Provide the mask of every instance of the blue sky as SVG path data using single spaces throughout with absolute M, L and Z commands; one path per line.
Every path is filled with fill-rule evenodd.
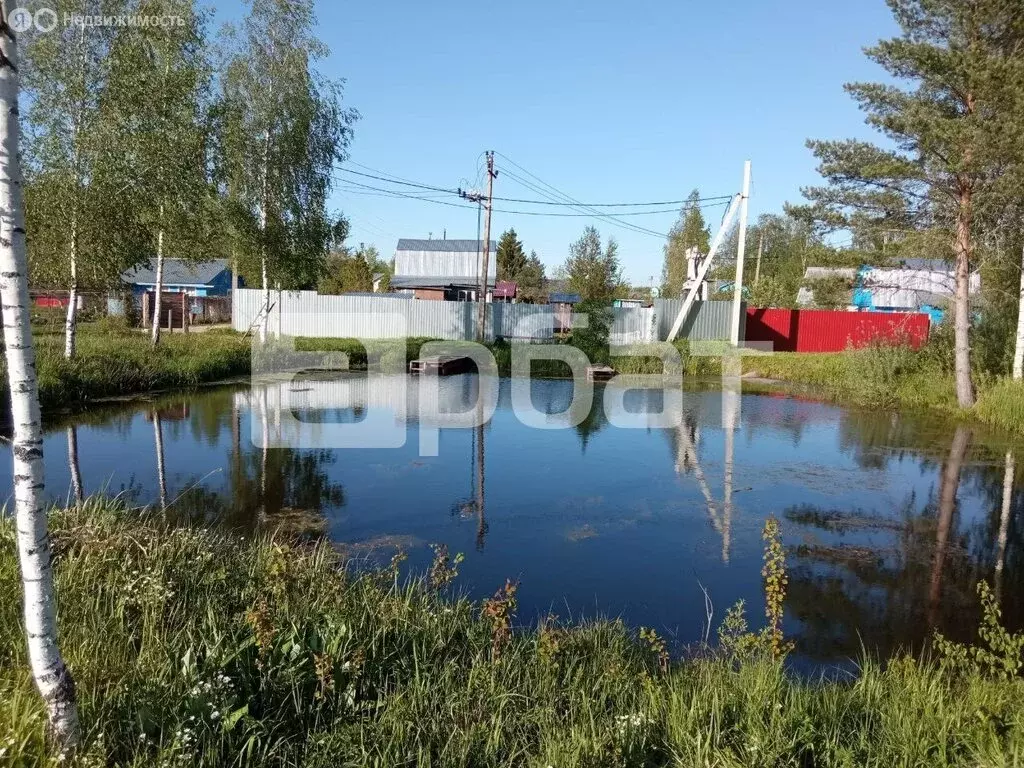
M 729 3 L 695 2 L 520 0 L 504 3 L 347 0 L 317 3 L 320 34 L 332 52 L 321 68 L 329 77 L 346 78 L 345 103 L 361 112 L 351 149 L 352 170 L 368 172 L 364 166 L 443 188 L 471 185 L 480 177 L 483 149 L 494 149 L 566 194 L 585 202 L 678 200 L 697 187 L 705 197 L 739 191 L 744 159 L 753 160 L 751 215 L 780 210 L 784 201 L 799 199 L 799 187 L 817 182 L 814 159 L 803 144 L 808 137 L 833 138 L 871 135 L 860 112 L 841 88 L 845 81 L 881 78 L 882 72 L 862 55 L 862 48 L 897 31 L 884 0 L 735 0 Z M 352 220 L 351 241 L 373 243 L 389 258 L 399 237 L 476 237 L 476 210 L 338 189 L 331 203 Z M 663 240 L 590 219 L 515 216 L 494 213 L 493 236 L 514 225 L 528 250 L 535 250 L 550 270 L 565 261 L 569 244 L 591 223 L 618 239 L 626 278 L 639 285 L 660 277 Z M 495 196 L 536 199 L 538 194 L 499 172 L 506 161 L 499 155 Z M 666 232 L 676 217 L 672 213 L 629 218 L 656 232 Z M 708 220 L 717 226 L 724 208 L 708 208 Z M 366 178 L 348 177 L 365 185 L 388 186 Z M 531 208 L 497 203 L 494 208 Z

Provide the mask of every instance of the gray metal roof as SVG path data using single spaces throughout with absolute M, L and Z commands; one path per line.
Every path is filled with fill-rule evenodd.
M 395 251 L 424 251 L 474 253 L 482 250 L 483 241 L 464 239 L 455 239 L 451 240 L 445 239 L 416 239 L 400 238 Z M 490 240 L 490 253 L 495 253 L 497 249 L 497 241 Z
M 226 269 L 230 269 L 228 259 L 217 259 L 201 262 L 190 263 L 180 259 L 164 258 L 163 285 L 192 285 L 201 286 L 210 284 Z M 156 281 L 155 267 L 156 263 L 154 258 L 149 264 L 124 272 L 121 277 L 126 283 L 145 285 L 155 285 Z
M 474 288 L 479 287 L 479 278 L 472 276 L 444 276 L 432 277 L 395 275 L 391 279 L 391 288 L 446 288 L 450 286 L 464 286 Z M 495 286 L 495 279 L 491 276 L 488 280 L 488 286 Z
M 548 299 L 549 303 L 564 303 L 573 304 L 581 302 L 581 296 L 577 293 L 554 292 L 549 294 Z

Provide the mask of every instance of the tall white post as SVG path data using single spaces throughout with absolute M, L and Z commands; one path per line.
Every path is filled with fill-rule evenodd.
M 748 214 L 748 207 L 751 177 L 751 161 L 747 160 L 744 166 L 744 173 L 740 207 L 740 219 L 735 281 L 732 309 L 731 342 L 732 346 L 738 347 L 740 342 L 742 316 L 742 298 L 744 263 Z

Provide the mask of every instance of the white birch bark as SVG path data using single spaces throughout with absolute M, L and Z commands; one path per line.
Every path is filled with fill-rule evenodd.
M 260 343 L 265 344 L 267 340 L 269 317 L 270 296 L 267 267 L 266 231 L 267 226 L 268 186 L 270 133 L 267 129 L 264 138 L 264 144 L 262 174 L 262 183 L 259 221 L 261 236 L 261 257 L 262 285 L 264 296 L 263 316 L 260 331 Z
M 1022 253 L 1021 274 L 1017 328 L 1015 343 L 1015 349 L 1013 361 L 1012 374 L 1013 379 L 1020 381 L 1024 376 L 1024 253 Z
M 43 445 L 34 350 L 31 333 L 27 276 L 27 260 L 19 151 L 18 97 L 19 93 L 18 53 L 14 33 L 6 23 L 15 2 L 3 0 L 3 21 L 0 25 L 0 289 L 8 379 L 11 398 L 13 474 L 17 543 L 23 590 L 25 627 L 31 673 L 46 705 L 50 732 L 63 755 L 72 752 L 80 740 L 74 681 L 58 649 L 55 592 L 52 565 L 52 555 L 43 500 Z
M 81 28 L 79 42 L 82 72 L 82 92 L 72 124 L 71 137 L 72 161 L 75 188 L 73 193 L 72 208 L 69 225 L 69 267 L 70 275 L 69 298 L 65 326 L 65 358 L 70 359 L 74 357 L 76 352 L 78 284 L 78 196 L 82 188 L 81 149 L 79 143 L 87 80 L 86 50 L 85 43 L 85 24 Z
M 158 230 L 157 243 L 156 266 L 156 274 L 153 307 L 153 320 L 151 332 L 152 345 L 156 345 L 159 341 L 160 335 L 161 305 L 162 307 L 161 299 L 163 288 L 163 273 L 164 263 L 163 248 L 164 232 L 162 227 Z M 162 221 L 163 208 L 162 203 L 160 209 L 160 217 Z
M 67 440 L 68 462 L 73 494 L 74 496 L 76 505 L 81 506 L 84 501 L 84 492 L 78 456 L 77 429 L 74 425 L 67 428 Z

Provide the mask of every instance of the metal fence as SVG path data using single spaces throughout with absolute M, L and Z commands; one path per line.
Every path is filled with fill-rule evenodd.
M 311 291 L 271 291 L 267 330 L 274 335 L 345 338 L 392 338 L 414 336 L 451 340 L 470 340 L 476 337 L 477 303 L 415 300 L 391 294 L 369 295 L 321 295 Z M 498 337 L 520 341 L 543 341 L 552 338 L 555 318 L 554 307 L 546 305 L 492 303 L 486 305 L 485 335 L 489 341 Z M 614 308 L 610 340 L 617 345 L 665 339 L 682 301 L 673 301 L 657 301 L 652 308 Z M 708 302 L 695 305 L 680 336 L 704 340 L 728 339 L 729 334 L 729 302 Z M 254 325 L 264 304 L 264 292 L 257 289 L 239 289 L 233 294 L 232 319 L 234 329 L 244 332 Z
M 694 303 L 686 321 L 680 331 L 679 337 L 697 341 L 713 341 L 728 340 L 730 337 L 732 301 L 708 301 Z M 685 300 L 680 299 L 657 299 L 653 302 L 657 320 L 657 339 L 662 340 L 666 339 Z M 740 341 L 744 339 L 744 315 L 741 311 Z

